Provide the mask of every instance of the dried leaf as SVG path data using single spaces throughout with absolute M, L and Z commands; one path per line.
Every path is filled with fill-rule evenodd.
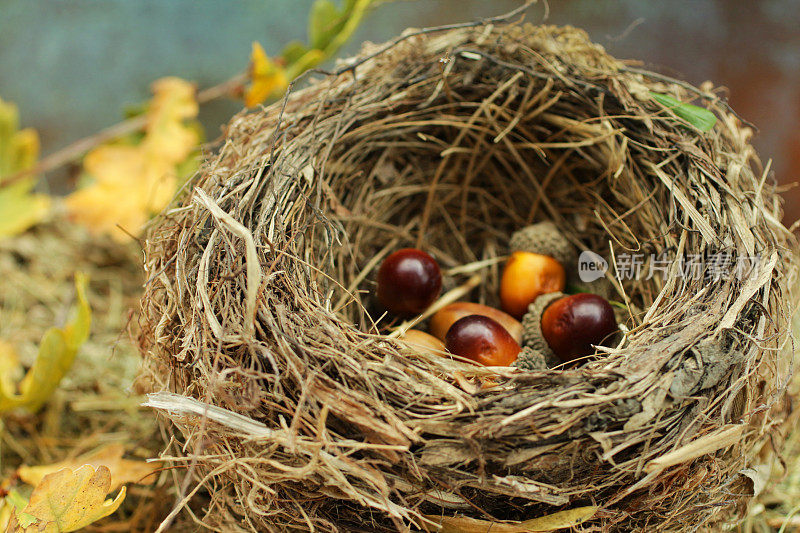
M 246 89 L 244 97 L 246 106 L 253 107 L 273 97 L 283 93 L 289 85 L 285 69 L 270 58 L 258 42 L 254 42 L 252 46 L 250 69 L 250 86 Z
M 71 218 L 95 232 L 106 232 L 121 242 L 130 238 L 119 226 L 131 233 L 138 233 L 151 215 L 166 207 L 178 188 L 180 167 L 194 152 L 200 140 L 200 135 L 191 120 L 197 116 L 198 110 L 193 84 L 177 78 L 164 78 L 153 83 L 154 96 L 148 107 L 144 136 L 136 143 L 115 142 L 101 146 L 88 153 L 84 160 L 84 170 L 93 183 L 70 194 L 65 201 Z
M 587 506 L 558 512 L 538 518 L 520 522 L 493 522 L 465 517 L 443 517 L 432 515 L 426 515 L 426 518 L 439 524 L 438 533 L 534 533 L 554 531 L 578 525 L 594 516 L 599 508 L 595 506 Z
M 40 344 L 39 353 L 33 365 L 17 387 L 14 373 L 21 373 L 16 353 L 11 345 L 5 342 L 0 342 L 0 412 L 22 407 L 31 411 L 38 410 L 49 398 L 71 366 L 79 348 L 88 337 L 91 321 L 91 313 L 86 296 L 87 277 L 77 272 L 75 282 L 78 302 L 68 323 L 62 328 L 52 328 L 45 333 Z
M 104 466 L 96 468 L 86 465 L 74 471 L 67 468 L 47 475 L 34 490 L 28 503 L 23 510 L 12 517 L 6 531 L 16 533 L 32 533 L 36 532 L 63 533 L 78 530 L 116 511 L 124 499 L 126 491 L 123 487 L 114 500 L 106 499 L 111 482 L 111 472 Z
M 162 463 L 123 459 L 124 449 L 122 444 L 115 443 L 103 447 L 91 453 L 72 459 L 49 465 L 31 466 L 24 465 L 18 469 L 17 474 L 24 482 L 34 486 L 39 484 L 46 475 L 59 471 L 65 468 L 74 469 L 87 464 L 97 468 L 104 466 L 110 470 L 111 476 L 110 491 L 115 490 L 125 484 L 130 483 L 147 483 L 155 480 L 151 476 L 161 467 Z

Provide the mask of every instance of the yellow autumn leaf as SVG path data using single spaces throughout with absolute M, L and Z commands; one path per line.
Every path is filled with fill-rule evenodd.
M 0 99 L 0 178 L 31 168 L 35 163 L 40 150 L 38 135 L 33 129 L 27 129 L 19 130 L 19 117 L 17 107 Z
M 30 129 L 19 130 L 19 120 L 17 107 L 0 99 L 0 238 L 18 234 L 41 221 L 49 211 L 51 203 L 49 197 L 32 192 L 36 182 L 34 178 L 18 180 L 13 183 L 3 184 L 3 178 L 31 168 L 37 160 L 40 148 L 38 136 L 34 130 Z
M 185 160 L 192 152 L 200 140 L 197 133 L 193 128 L 187 126 L 186 122 L 196 117 L 199 111 L 199 107 L 195 97 L 195 85 L 178 78 L 172 76 L 155 81 L 152 86 L 154 96 L 148 108 L 145 135 L 142 145 L 153 157 L 175 165 Z
M 114 499 L 106 499 L 111 483 L 111 475 L 108 468 L 101 466 L 96 469 L 88 464 L 73 471 L 68 468 L 46 475 L 33 491 L 28 503 L 22 511 L 13 515 L 6 530 L 7 533 L 64 533 L 78 530 L 115 512 L 125 498 L 126 491 L 124 486 Z
M 88 337 L 91 321 L 91 313 L 86 296 L 86 286 L 88 281 L 85 275 L 77 273 L 75 277 L 75 283 L 78 302 L 68 323 L 62 328 L 50 328 L 43 336 L 37 357 L 33 365 L 17 385 L 15 373 L 21 373 L 16 352 L 9 343 L 0 340 L 0 413 L 17 408 L 23 408 L 33 411 L 38 410 L 49 398 L 71 366 L 80 347 Z
M 117 240 L 124 241 L 130 238 L 120 227 L 136 235 L 151 216 L 166 207 L 179 186 L 179 168 L 192 154 L 200 141 L 200 134 L 190 121 L 196 117 L 198 112 L 194 85 L 178 78 L 170 77 L 156 81 L 152 86 L 155 95 L 148 106 L 143 139 L 136 144 L 113 143 L 100 146 L 89 152 L 83 161 L 86 174 L 94 180 L 91 184 L 72 193 L 64 200 L 72 219 L 93 231 L 111 234 Z
M 31 466 L 24 465 L 18 469 L 17 474 L 21 480 L 30 485 L 38 485 L 46 475 L 59 471 L 65 468 L 74 469 L 87 464 L 97 468 L 105 465 L 111 472 L 110 492 L 128 483 L 148 483 L 154 480 L 153 474 L 161 467 L 161 462 L 151 462 L 123 459 L 124 449 L 122 444 L 115 443 L 103 447 L 91 453 L 72 459 L 49 465 Z
M 288 81 L 285 69 L 270 58 L 258 42 L 253 42 L 252 47 L 249 72 L 250 84 L 246 89 L 244 96 L 246 107 L 253 107 L 272 97 L 282 94 L 288 86 Z
M 595 515 L 599 507 L 595 506 L 587 506 L 558 512 L 538 518 L 520 522 L 494 522 L 464 517 L 444 517 L 433 515 L 427 515 L 424 517 L 440 525 L 437 533 L 543 533 L 571 527 L 578 525 Z
M 27 179 L 5 186 L 0 185 L 0 238 L 16 235 L 23 232 L 44 219 L 50 210 L 51 202 L 48 196 L 32 193 L 35 180 Z

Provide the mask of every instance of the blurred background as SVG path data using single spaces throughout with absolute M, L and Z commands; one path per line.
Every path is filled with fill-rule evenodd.
M 305 39 L 309 0 L 0 0 L 0 96 L 19 105 L 23 124 L 40 130 L 43 156 L 120 120 L 128 107 L 148 100 L 150 82 L 170 74 L 194 81 L 202 88 L 212 86 L 245 69 L 252 41 L 260 41 L 269 55 L 277 54 L 289 39 Z M 730 88 L 730 101 L 737 111 L 760 128 L 755 142 L 764 161 L 771 158 L 778 181 L 788 186 L 800 176 L 800 10 L 799 0 L 560 0 L 532 7 L 527 20 L 548 22 L 581 26 L 617 57 L 640 59 L 647 67 L 697 84 L 708 79 Z M 355 53 L 363 40 L 380 42 L 391 38 L 406 28 L 458 22 L 502 13 L 520 5 L 520 1 L 492 0 L 402 0 L 379 6 L 350 42 L 343 54 Z M 207 140 L 215 139 L 224 123 L 242 107 L 240 102 L 217 101 L 200 109 Z M 800 191 L 790 188 L 786 193 L 786 224 L 800 218 Z M 69 174 L 63 170 L 49 175 L 45 184 L 53 193 L 67 189 Z

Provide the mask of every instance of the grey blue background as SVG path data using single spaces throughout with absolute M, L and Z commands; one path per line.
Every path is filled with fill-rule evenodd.
M 126 107 L 148 99 L 150 82 L 164 75 L 176 75 L 197 82 L 201 88 L 217 84 L 245 68 L 252 41 L 261 41 L 268 53 L 275 54 L 291 39 L 305 39 L 307 15 L 313 0 L 0 0 L 0 97 L 18 103 L 24 124 L 39 129 L 45 155 L 121 119 Z M 709 78 L 731 88 L 731 102 L 743 116 L 759 125 L 758 146 L 764 158 L 772 157 L 779 180 L 789 183 L 800 175 L 800 0 L 550 0 L 548 23 L 580 25 L 617 57 L 641 59 L 645 66 L 698 83 Z M 409 26 L 417 27 L 464 21 L 505 12 L 519 5 L 521 1 L 491 0 L 401 0 L 379 6 L 343 53 L 354 53 L 364 40 L 385 41 Z M 227 100 L 203 107 L 201 117 L 210 139 L 218 135 L 220 127 L 241 105 Z M 55 191 L 67 187 L 68 174 L 62 171 L 48 176 L 48 183 Z M 800 194 L 789 193 L 789 219 L 800 217 Z M 528 20 L 542 21 L 545 10 L 542 3 L 529 11 Z

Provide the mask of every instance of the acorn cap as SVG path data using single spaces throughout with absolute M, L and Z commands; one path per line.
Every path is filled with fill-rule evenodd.
M 522 350 L 519 354 L 517 359 L 513 365 L 514 366 L 523 370 L 532 371 L 539 371 L 546 370 L 548 367 L 545 356 L 539 351 L 529 346 L 527 346 L 522 348 Z
M 548 367 L 553 367 L 558 365 L 562 362 L 552 351 L 544 338 L 541 328 L 541 318 L 544 311 L 549 305 L 557 300 L 566 296 L 563 292 L 555 292 L 545 294 L 540 296 L 529 306 L 528 311 L 524 316 L 522 320 L 523 330 L 523 346 L 534 350 L 540 353 L 544 358 Z
M 509 243 L 510 252 L 523 251 L 554 257 L 566 270 L 570 271 L 577 265 L 577 252 L 574 246 L 567 240 L 553 222 L 546 221 L 524 227 L 512 234 Z

